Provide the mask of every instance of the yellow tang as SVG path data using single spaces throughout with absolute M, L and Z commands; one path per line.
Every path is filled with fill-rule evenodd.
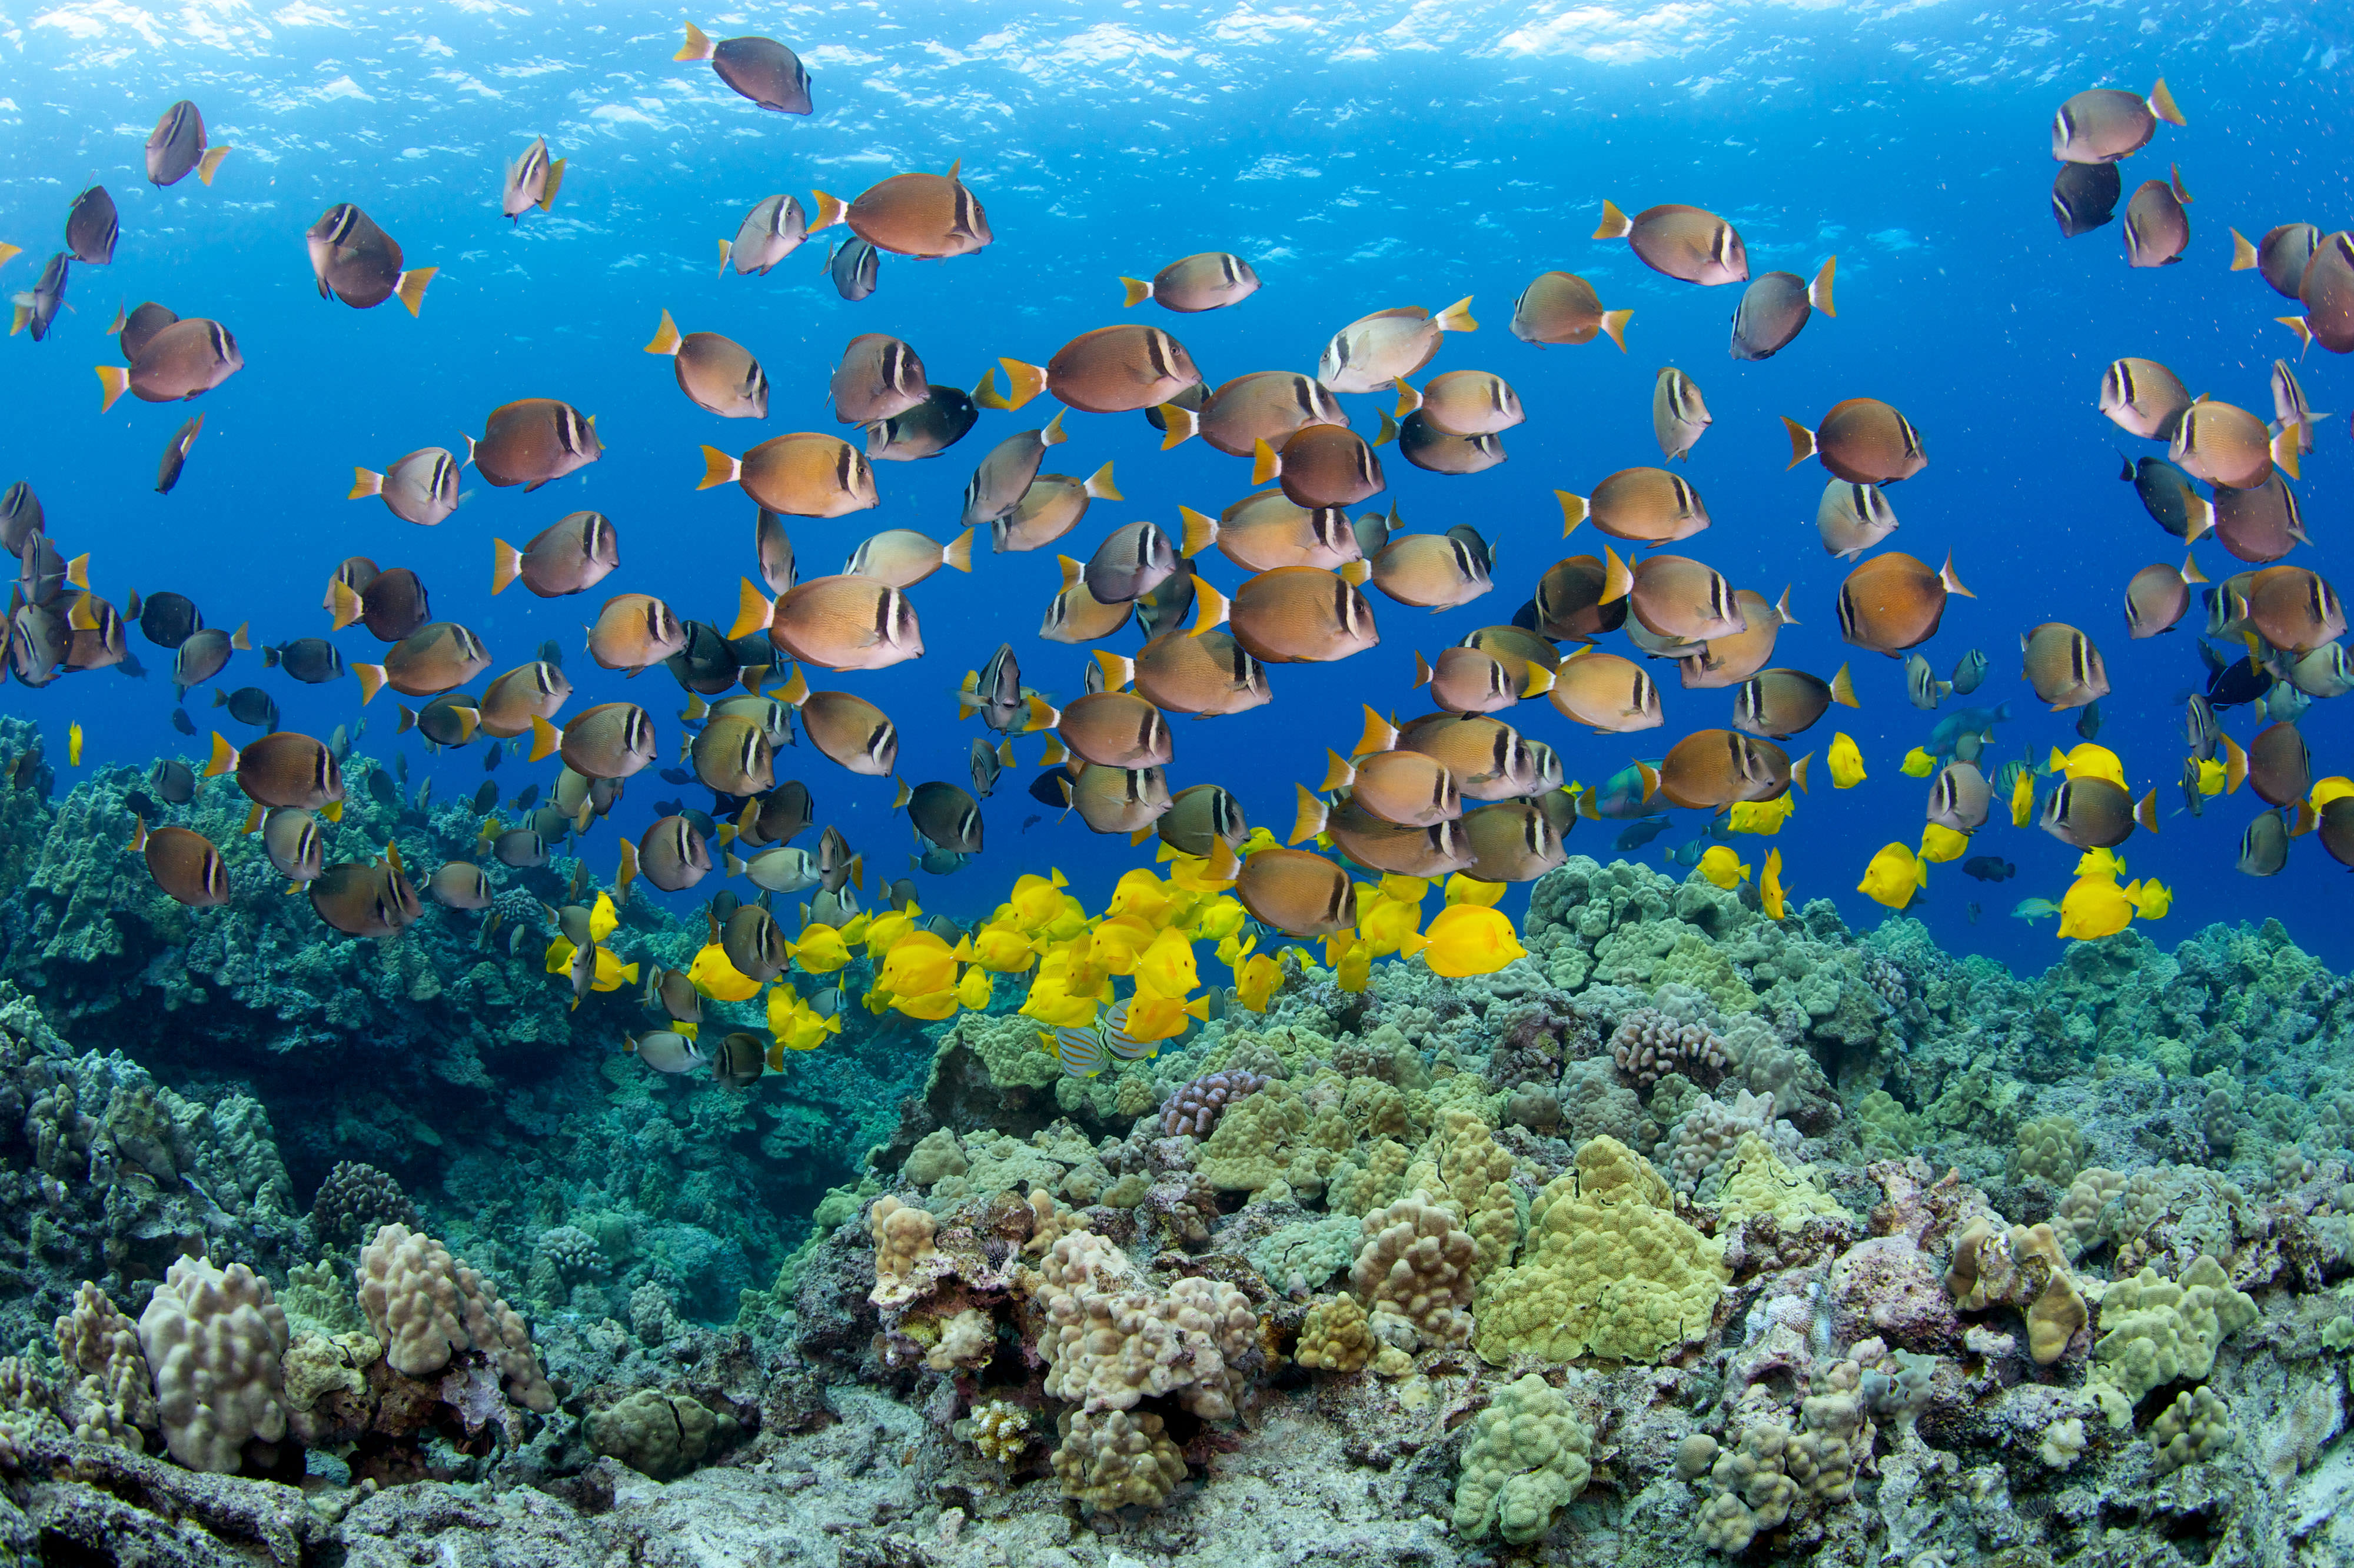
M 1418 931 L 1421 910 L 1418 903 L 1380 896 L 1369 901 L 1360 899 L 1357 932 L 1376 958 L 1404 950 L 1410 944 L 1419 948 Z
M 1361 940 L 1352 942 L 1335 966 L 1337 985 L 1343 992 L 1361 993 L 1368 988 L 1373 955 L 1365 943 Z
M 1900 842 L 1890 842 L 1874 853 L 1857 889 L 1887 907 L 1901 910 L 1910 903 L 1916 890 L 1925 886 L 1925 864 L 1911 849 Z
M 1432 920 L 1422 955 L 1434 973 L 1451 979 L 1494 972 L 1527 954 L 1517 939 L 1510 920 L 1499 911 L 1483 905 L 1458 903 L 1451 905 Z
M 1200 982 L 1192 944 L 1180 930 L 1173 927 L 1161 931 L 1137 957 L 1132 972 L 1139 995 L 1182 998 L 1193 991 Z
M 2073 872 L 2076 877 L 2099 876 L 2114 881 L 2125 874 L 2127 863 L 2108 848 L 2095 848 L 2082 855 Z
M 1037 954 L 1029 939 L 1018 930 L 992 924 L 982 927 L 972 940 L 972 961 L 978 969 L 999 973 L 1016 974 L 1025 972 L 1036 960 Z
M 957 1000 L 969 1011 L 982 1011 L 990 1005 L 994 991 L 990 971 L 978 963 L 969 968 L 956 988 Z
M 1017 876 L 1009 903 L 1017 927 L 1024 931 L 1035 932 L 1062 914 L 1068 899 L 1062 890 L 1068 884 L 1057 868 L 1053 871 L 1051 880 L 1029 873 Z
M 567 974 L 578 948 L 567 938 L 559 935 L 552 939 L 546 950 L 545 963 L 545 972 L 553 975 Z
M 2088 941 L 2123 930 L 2134 916 L 2133 897 L 2141 891 L 2138 882 L 2122 889 L 2108 877 L 2095 875 L 2078 878 L 2061 900 L 2058 935 L 2064 938 Z
M 2154 878 L 2139 882 L 2140 896 L 2136 902 L 2139 916 L 2146 919 L 2162 918 L 2169 912 L 2173 895 L 2171 890 Z
M 1935 771 L 1937 765 L 1935 758 L 1923 747 L 1914 747 L 1906 753 L 1900 770 L 1908 777 L 1925 778 Z
M 1249 957 L 1236 972 L 1236 998 L 1239 1005 L 1250 1011 L 1264 1012 L 1281 979 L 1280 966 L 1271 955 L 1257 954 Z
M 620 919 L 618 910 L 610 895 L 600 891 L 590 912 L 588 932 L 592 942 L 602 944 L 619 927 Z
M 1205 939 L 1222 943 L 1240 930 L 1248 916 L 1247 909 L 1235 898 L 1222 895 L 1211 901 L 1199 916 L 1195 923 L 1196 934 Z
M 2071 779 L 2103 779 L 2130 792 L 2121 760 L 2113 750 L 2084 741 L 2062 755 L 2055 747 L 2051 760 L 2052 772 L 2063 771 Z
M 640 965 L 634 962 L 624 966 L 609 949 L 599 947 L 595 949 L 595 971 L 590 989 L 600 991 L 615 991 L 626 983 L 636 983 L 639 978 Z
M 82 727 L 77 721 L 69 726 L 69 762 L 71 767 L 80 767 L 84 738 Z
M 2354 795 L 2354 780 L 2343 776 L 2330 776 L 2318 780 L 2313 785 L 2308 796 L 2308 802 L 2316 811 L 2319 811 L 2332 800 Z M 2219 785 L 2221 763 L 2206 765 L 2219 768 Z M 2204 783 L 2202 768 L 2202 792 L 2213 793 L 2203 789 Z
M 1740 859 L 1736 852 L 1725 845 L 1713 845 L 1704 852 L 1700 858 L 1697 868 L 1704 878 L 1721 889 L 1734 890 L 1749 878 L 1751 868 Z
M 1209 1001 L 1205 995 L 1187 1001 L 1173 996 L 1139 995 L 1129 1002 L 1119 1022 L 1119 1036 L 1127 1042 L 1148 1049 L 1121 1052 L 1114 1041 L 1114 1054 L 1151 1056 L 1158 1052 L 1150 1048 L 1161 1040 L 1172 1038 L 1182 1033 L 1190 1020 L 1207 1021 Z
M 949 988 L 920 995 L 894 997 L 890 1003 L 891 1008 L 907 1016 L 929 1022 L 943 1020 L 957 1012 L 960 1004 L 956 992 Z
M 787 952 L 792 962 L 811 975 L 835 972 L 847 965 L 853 957 L 843 933 L 822 923 L 813 923 L 804 927 L 799 940 L 787 943 Z
M 1148 868 L 1131 868 L 1119 879 L 1105 914 L 1109 917 L 1132 916 L 1155 928 L 1167 923 L 1178 902 L 1171 896 L 1169 887 Z
M 1426 896 L 1431 885 L 1428 879 L 1393 873 L 1384 875 L 1378 886 L 1384 897 L 1402 904 L 1417 905 Z
M 875 981 L 877 988 L 890 991 L 896 998 L 930 998 L 934 993 L 946 992 L 954 985 L 959 965 L 958 954 L 938 936 L 930 932 L 911 932 L 891 946 Z M 903 1001 L 895 1001 L 894 1007 L 916 1016 Z
M 1722 820 L 1728 832 L 1774 836 L 1795 811 L 1795 795 L 1787 791 L 1775 799 L 1765 801 L 1736 801 L 1729 807 Z
M 2014 827 L 2026 827 L 2031 820 L 2033 809 L 2033 786 L 2034 775 L 2031 769 L 2022 767 L 2014 783 L 2010 804 L 2010 814 Z
M 1459 871 L 1449 875 L 1445 886 L 1445 896 L 1447 906 L 1470 905 L 1490 908 L 1500 901 L 1507 885 L 1471 878 Z
M 1843 789 L 1850 788 L 1865 780 L 1867 774 L 1859 748 L 1851 737 L 1842 732 L 1835 734 L 1827 755 L 1835 789 Z
M 1925 823 L 1920 853 L 1922 860 L 1934 863 L 1950 862 L 1967 853 L 1970 841 L 1968 835 L 1938 823 Z
M 701 994 L 717 1001 L 747 1001 L 757 995 L 760 989 L 759 983 L 745 976 L 732 965 L 720 944 L 713 941 L 698 951 L 689 967 L 687 977 Z
M 1771 919 L 1780 921 L 1786 915 L 1786 894 L 1780 881 L 1781 857 L 1777 848 L 1767 853 L 1758 885 L 1762 907 Z

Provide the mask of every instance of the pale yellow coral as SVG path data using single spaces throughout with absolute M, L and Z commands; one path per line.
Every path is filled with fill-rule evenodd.
M 1462 1451 L 1453 1513 L 1454 1529 L 1469 1539 L 1481 1540 L 1496 1528 L 1507 1542 L 1518 1544 L 1537 1540 L 1546 1532 L 1556 1511 L 1576 1497 L 1590 1478 L 1591 1428 L 1576 1419 L 1565 1400 L 1533 1372 L 1499 1391 L 1488 1407 L 1472 1418 Z
M 1432 1202 L 1427 1193 L 1418 1190 L 1364 1218 L 1364 1241 L 1350 1275 L 1352 1290 L 1376 1319 L 1397 1319 L 1421 1346 L 1461 1344 L 1471 1332 L 1472 1319 L 1463 1309 L 1472 1298 L 1479 1247 L 1450 1209 Z M 1377 1320 L 1376 1333 L 1389 1334 Z
M 1301 1367 L 1337 1372 L 1352 1372 L 1362 1370 L 1372 1359 L 1378 1347 L 1363 1308 L 1352 1297 L 1341 1295 L 1323 1299 L 1311 1306 L 1302 1321 L 1294 1358 Z
M 1811 1167 L 1793 1167 L 1785 1162 L 1765 1139 L 1753 1132 L 1742 1136 L 1726 1165 L 1726 1171 L 1717 1200 L 1725 1225 L 1737 1225 L 1753 1213 L 1770 1213 L 1784 1231 L 1795 1229 L 1809 1218 L 1847 1216 L 1848 1211 L 1829 1194 Z

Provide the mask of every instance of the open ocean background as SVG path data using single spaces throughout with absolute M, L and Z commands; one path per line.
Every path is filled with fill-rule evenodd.
M 24 246 L 0 286 L 28 289 L 81 186 L 102 181 L 122 208 L 115 264 L 77 268 L 53 336 L 5 344 L 0 480 L 30 479 L 65 555 L 90 551 L 100 594 L 177 589 L 260 643 L 322 632 L 327 573 L 354 553 L 419 571 L 440 617 L 479 631 L 504 671 L 558 639 L 580 707 L 626 695 L 656 714 L 672 766 L 682 696 L 659 669 L 625 683 L 580 652 L 580 630 L 608 593 L 642 590 L 724 626 L 750 563 L 752 503 L 733 487 L 696 493 L 701 441 L 737 451 L 786 429 L 832 429 L 825 381 L 844 341 L 864 331 L 905 337 L 936 381 L 970 387 L 998 355 L 1041 362 L 1075 334 L 1123 318 L 1119 283 L 1193 250 L 1233 249 L 1266 281 L 1240 307 L 1193 317 L 1141 308 L 1186 344 L 1212 384 L 1259 368 L 1312 368 L 1329 335 L 1370 310 L 1473 297 L 1480 332 L 1447 341 L 1434 366 L 1501 373 L 1531 412 L 1497 471 L 1449 480 L 1382 454 L 1408 527 L 1479 526 L 1500 550 L 1496 592 L 1436 617 L 1373 597 L 1382 646 L 1335 665 L 1272 667 L 1275 703 L 1235 719 L 1179 723 L 1172 786 L 1220 781 L 1278 833 L 1368 703 L 1409 715 L 1413 659 L 1511 615 L 1563 547 L 1553 493 L 1658 458 L 1649 421 L 1654 372 L 1674 363 L 1699 381 L 1716 420 L 1689 464 L 1715 524 L 1684 548 L 1797 611 L 1773 661 L 1828 675 L 1850 659 L 1863 702 L 1789 744 L 1794 756 L 1853 734 L 1873 776 L 1850 792 L 1819 786 L 1776 841 L 1735 840 L 1753 863 L 1778 845 L 1791 892 L 1872 920 L 1855 881 L 1882 842 L 1917 842 L 1925 786 L 1897 765 L 1936 719 L 1906 705 L 1899 663 L 1841 644 L 1831 603 L 1849 566 L 1823 554 L 1812 525 L 1822 471 L 1791 470 L 1781 423 L 1862 394 L 1896 403 L 1924 432 L 1932 466 L 1889 494 L 1903 524 L 1890 546 L 1955 566 L 1971 588 L 1925 651 L 1943 672 L 1976 646 L 1993 666 L 1974 704 L 2012 703 L 1990 759 L 2073 743 L 2075 714 L 2042 714 L 2019 675 L 2018 633 L 2046 619 L 2084 626 L 2108 657 L 2105 744 L 2178 809 L 2182 692 L 2202 682 L 2194 629 L 2130 643 L 2119 607 L 2134 569 L 2181 556 L 2115 477 L 2123 435 L 2094 409 L 2102 366 L 2128 353 L 2167 362 L 2190 387 L 2263 412 L 2290 303 L 2228 266 L 2231 238 L 2293 220 L 2346 226 L 2354 10 L 2329 5 L 805 5 L 696 14 L 713 37 L 768 32 L 799 49 L 815 79 L 813 117 L 763 114 L 675 50 L 678 16 L 646 5 L 193 6 L 86 3 L 0 9 L 0 238 Z M 1007 639 L 1033 685 L 1076 696 L 1086 654 L 1034 635 L 1058 579 L 1053 552 L 990 556 L 967 578 L 944 572 L 913 591 L 928 652 L 893 671 L 811 680 L 867 694 L 898 722 L 904 779 L 968 781 L 957 682 Z M 825 278 L 823 236 L 765 278 L 715 277 L 716 242 L 771 192 L 854 194 L 892 172 L 960 161 L 998 240 L 948 264 L 884 258 L 877 293 L 845 303 Z M 2065 241 L 2050 217 L 2049 118 L 2070 92 L 2165 78 L 2188 117 L 2125 165 L 2126 190 L 2177 163 L 2196 201 L 2182 265 L 2128 270 L 2118 224 Z M 2176 888 L 2173 914 L 2147 931 L 2169 947 L 2210 921 L 2276 918 L 2336 969 L 2354 962 L 2348 874 L 2306 839 L 2268 882 L 2233 871 L 2237 837 L 2260 804 L 2244 791 L 2122 846 L 2131 870 Z M 483 486 L 435 530 L 344 498 L 354 469 L 480 430 L 489 408 L 518 397 L 559 397 L 599 417 L 603 461 L 533 495 Z M 1757 272 L 1839 261 L 1838 310 L 1766 363 L 1725 356 L 1737 286 L 1702 291 L 1647 271 L 1623 243 L 1588 239 L 1604 197 L 1627 209 L 1685 201 L 1732 219 Z M 1099 503 L 1063 546 L 1082 558 L 1117 524 L 1218 509 L 1249 490 L 1247 466 L 1197 443 L 1164 456 L 1140 416 L 1071 416 L 1046 468 L 1083 475 L 1113 460 L 1126 503 Z M 1147 856 L 1029 800 L 1034 737 L 985 810 L 989 852 L 952 879 L 921 878 L 927 907 L 983 915 L 1020 873 L 1061 866 L 1090 906 Z M 2018 899 L 2064 890 L 2075 852 L 1999 816 L 1974 846 L 2020 867 L 1999 887 L 1935 866 L 1920 914 L 1942 945 L 2036 970 L 2062 953 L 2052 927 L 2005 918 Z M 0 707 L 40 720 L 61 773 L 69 722 L 86 727 L 84 767 L 203 752 L 170 727 L 169 655 L 132 633 L 144 681 L 106 672 L 0 692 Z M 115 307 L 150 299 L 230 327 L 247 367 L 195 408 L 97 401 Z M 790 528 L 806 578 L 884 526 L 953 535 L 962 485 L 994 441 L 1052 414 L 1044 399 L 922 464 L 880 464 L 878 510 Z M 317 297 L 302 230 L 342 199 L 357 200 L 435 279 L 420 320 Z M 517 542 L 583 506 L 617 523 L 622 569 L 578 599 L 489 598 L 491 536 Z M 765 423 L 705 416 L 642 347 L 663 311 L 751 347 L 775 385 Z M 2343 558 L 2354 373 L 2318 351 L 2298 371 L 2325 423 L 2298 491 L 2316 547 L 2290 558 L 2333 575 Z M 1590 738 L 1540 700 L 1506 715 L 1588 783 L 1731 715 L 1730 691 L 1684 693 L 1663 665 L 1665 729 Z M 1628 343 L 1540 351 L 1510 336 L 1511 301 L 1547 268 L 1579 271 L 1633 318 Z M 779 759 L 885 876 L 910 842 L 887 781 L 849 776 L 803 745 Z M 157 114 L 185 95 L 232 152 L 214 185 L 148 185 L 140 148 Z M 308 688 L 240 653 L 221 683 L 266 687 L 291 727 L 322 736 L 361 716 L 355 683 Z M 482 782 L 481 745 L 429 758 L 384 694 L 367 708 L 364 753 L 409 752 L 410 777 L 460 800 Z M 497 211 L 501 167 L 538 133 L 568 167 L 555 211 L 511 227 Z M 650 769 L 585 852 L 600 878 L 667 795 Z M 2354 771 L 2347 705 L 2318 703 L 2303 721 L 2318 775 Z M 173 495 L 152 493 L 164 441 L 196 408 L 206 427 Z M 1618 824 L 1584 823 L 1569 847 L 1607 861 Z M 496 774 L 506 795 L 555 771 L 510 757 Z M 1691 837 L 1702 819 L 1682 813 L 1643 859 Z M 199 688 L 190 715 L 244 739 Z M 1369 434 L 1388 393 L 1347 400 Z M 358 627 L 341 636 L 347 660 L 378 656 Z M 2196 551 L 2211 578 L 2233 566 L 2211 541 Z M 1229 590 L 1242 574 L 1210 554 L 1205 574 Z

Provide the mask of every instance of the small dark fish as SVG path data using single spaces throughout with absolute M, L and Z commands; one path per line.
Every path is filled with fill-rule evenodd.
M 46 338 L 63 302 L 69 273 L 69 260 L 65 252 L 52 254 L 32 288 L 13 296 L 14 320 L 11 335 L 16 330 L 28 330 L 35 343 Z
M 505 742 L 494 739 L 486 748 L 483 765 L 485 773 L 496 770 L 505 753 Z
M 268 693 L 257 687 L 249 686 L 228 693 L 215 689 L 213 706 L 227 706 L 231 717 L 240 723 L 270 730 L 278 728 L 279 711 L 274 701 Z
M 2096 739 L 2103 724 L 2098 700 L 2085 706 L 2074 726 L 2077 734 L 2084 740 L 2089 742 Z
M 301 638 L 273 648 L 263 648 L 264 666 L 281 668 L 300 682 L 314 684 L 324 683 L 342 678 L 345 673 L 345 664 L 336 645 L 323 638 Z
M 155 493 L 168 495 L 179 482 L 188 452 L 201 429 L 205 416 L 201 413 L 184 423 L 168 442 L 160 461 Z
M 1614 847 L 1622 852 L 1630 852 L 1640 848 L 1669 829 L 1670 822 L 1665 818 L 1640 820 L 1630 824 L 1619 834 L 1614 842 Z
M 367 777 L 366 787 L 370 797 L 379 804 L 397 810 L 401 806 L 402 802 L 398 788 L 389 774 L 380 768 L 371 770 Z
M 828 259 L 829 275 L 842 298 L 854 302 L 865 300 L 876 291 L 878 278 L 879 253 L 875 246 L 863 238 L 854 238 L 831 252 Z
M 538 661 L 554 665 L 560 669 L 563 662 L 563 652 L 561 645 L 553 639 L 543 642 L 538 652 Z
M 2213 709 L 2221 710 L 2263 700 L 2274 684 L 2274 677 L 2267 671 L 2244 657 L 2227 658 L 2203 641 L 2198 644 L 2209 674 L 2204 694 Z
M 1024 818 L 1021 825 L 1020 832 L 1026 833 L 1029 829 L 1042 821 L 1042 817 L 1034 813 Z
M 103 186 L 94 185 L 79 195 L 71 205 L 66 227 L 66 243 L 75 259 L 88 264 L 111 264 L 121 232 L 116 205 Z
M 685 42 L 673 58 L 679 61 L 709 61 L 716 74 L 728 88 L 764 110 L 801 115 L 812 112 L 809 74 L 795 52 L 772 37 L 747 36 L 715 40 L 690 22 L 685 25 Z
M 2113 222 L 2115 208 L 2122 194 L 2121 175 L 2115 163 L 2085 164 L 2063 163 L 2054 179 L 2051 198 L 2052 210 L 2063 237 L 2074 238 Z
M 478 789 L 472 800 L 472 809 L 477 816 L 486 816 L 495 810 L 499 800 L 499 790 L 494 781 L 485 780 Z
M 1974 901 L 1966 904 L 1966 912 L 1969 923 L 1973 925 L 1977 924 L 1982 911 L 1980 905 Z
M 203 626 L 202 618 L 193 601 L 179 594 L 164 590 L 142 599 L 127 613 L 138 622 L 145 638 L 156 646 L 175 650 Z
M 171 722 L 175 729 L 183 734 L 193 736 L 198 734 L 196 727 L 184 709 L 175 706 L 171 715 Z
M 133 678 L 144 679 L 148 673 L 146 667 L 132 653 L 127 649 L 115 666 L 119 673 Z
M 1063 767 L 1055 766 L 1045 769 L 1032 778 L 1025 790 L 1034 800 L 1057 810 L 1065 810 L 1070 803 L 1068 789 L 1070 776 Z
M 1996 855 L 1979 855 L 1970 857 L 1963 862 L 1962 868 L 1965 873 L 1976 879 L 1988 882 L 1999 883 L 2016 874 L 2017 867 L 2011 863 Z
M 150 774 L 150 782 L 157 796 L 172 805 L 186 805 L 194 798 L 197 786 L 197 780 L 194 771 L 187 764 L 177 759 L 166 758 L 156 761 Z
M 535 782 L 527 785 L 516 796 L 512 802 L 513 809 L 520 811 L 529 810 L 539 799 L 539 787 Z
M 688 786 L 696 781 L 694 774 L 686 769 L 675 768 L 667 768 L 660 770 L 658 777 L 665 782 L 678 786 Z

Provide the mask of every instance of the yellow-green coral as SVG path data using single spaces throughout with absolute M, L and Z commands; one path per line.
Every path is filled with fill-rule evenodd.
M 1318 1301 L 1303 1318 L 1293 1359 L 1303 1367 L 1337 1372 L 1352 1372 L 1363 1369 L 1379 1349 L 1363 1308 L 1351 1296 L 1341 1295 Z
M 1578 1421 L 1565 1400 L 1533 1372 L 1499 1391 L 1489 1406 L 1472 1418 L 1462 1452 L 1459 1477 L 1454 1498 L 1453 1523 L 1457 1531 L 1472 1540 L 1483 1540 L 1497 1528 L 1506 1542 L 1517 1544 L 1537 1540 L 1546 1532 L 1556 1510 L 1576 1498 L 1590 1477 L 1591 1428 Z
M 1770 1213 L 1784 1230 L 1795 1229 L 1811 1217 L 1847 1216 L 1848 1211 L 1829 1193 L 1811 1167 L 1793 1167 L 1784 1162 L 1762 1136 L 1744 1134 L 1727 1164 L 1727 1172 L 1717 1198 L 1725 1225 L 1737 1225 L 1752 1214 Z
M 1707 1331 L 1720 1290 L 1731 1277 L 1722 1261 L 1722 1246 L 1674 1215 L 1670 1189 L 1642 1159 L 1614 1139 L 1602 1136 L 1581 1147 L 1574 1169 L 1548 1184 L 1533 1204 L 1519 1265 L 1496 1271 L 1481 1282 L 1475 1305 L 1476 1347 L 1482 1358 L 1500 1366 L 1521 1352 L 1558 1363 L 1585 1353 L 1647 1362 Z
M 2101 1302 L 2100 1336 L 2094 1344 L 2093 1377 L 2115 1385 L 2133 1403 L 2162 1385 L 2178 1381 L 2202 1382 L 2211 1372 L 2216 1351 L 2226 1335 L 2256 1320 L 2253 1299 L 2232 1287 L 2215 1259 L 2201 1254 L 2177 1280 L 2168 1280 L 2148 1268 L 2109 1286 Z

